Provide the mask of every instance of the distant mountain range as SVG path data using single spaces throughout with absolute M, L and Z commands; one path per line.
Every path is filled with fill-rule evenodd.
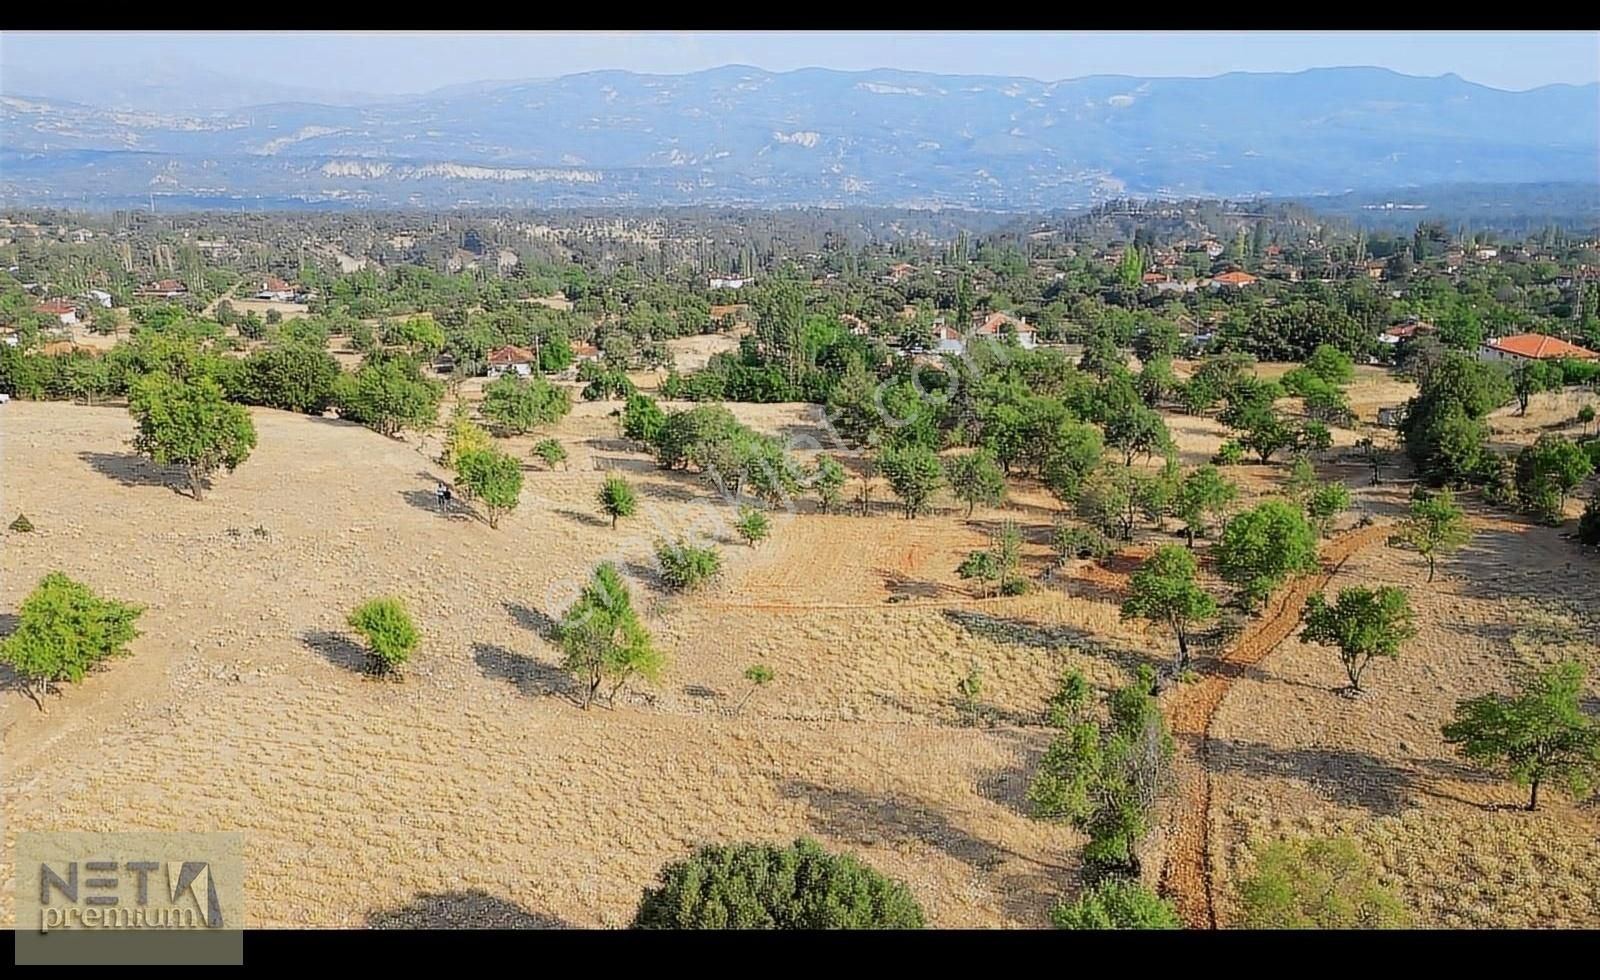
M 125 107 L 151 101 L 83 91 L 80 101 L 28 96 L 10 72 L 0 95 L 0 203 L 92 207 L 301 207 L 665 205 L 964 207 L 1009 210 L 1070 208 L 1114 197 L 1239 197 L 1337 194 L 1450 183 L 1600 181 L 1600 83 L 1508 93 L 1454 77 L 1420 78 L 1374 68 L 1320 69 L 1290 74 L 1235 74 L 1196 79 L 1101 76 L 1049 83 L 1024 78 L 813 69 L 776 74 L 745 66 L 672 76 L 603 71 L 537 81 L 469 84 L 415 97 L 279 101 L 243 108 L 172 113 Z

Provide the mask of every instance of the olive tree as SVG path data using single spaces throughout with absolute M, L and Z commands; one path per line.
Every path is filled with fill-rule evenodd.
M 878 466 L 894 493 L 902 502 L 907 519 L 913 519 L 926 511 L 933 494 L 944 484 L 944 471 L 938 456 L 931 450 L 916 444 L 884 450 L 879 456 Z
M 1370 861 L 1346 838 L 1275 841 L 1257 851 L 1255 872 L 1240 884 L 1245 927 L 1256 929 L 1373 929 L 1406 927 L 1410 917 L 1402 903 L 1381 883 Z
M 1172 906 L 1140 882 L 1112 875 L 1086 887 L 1073 902 L 1059 904 L 1051 911 L 1051 921 L 1057 928 L 1075 930 L 1146 929 L 1181 929 L 1183 923 Z
M 968 505 L 967 517 L 971 517 L 976 505 L 996 506 L 1003 500 L 1006 487 L 1004 477 L 992 454 L 985 450 L 978 451 L 953 457 L 945 463 L 945 472 L 953 495 Z

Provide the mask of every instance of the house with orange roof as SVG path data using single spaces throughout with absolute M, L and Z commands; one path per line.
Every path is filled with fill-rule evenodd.
M 1505 337 L 1488 339 L 1479 348 L 1479 360 L 1487 362 L 1572 359 L 1577 360 L 1600 360 L 1600 354 L 1557 338 L 1537 333 L 1525 333 Z
M 976 325 L 972 332 L 974 338 L 989 339 L 1000 339 L 1008 332 L 1014 332 L 1019 346 L 1030 349 L 1037 347 L 1037 335 L 1035 329 L 1023 319 L 1003 312 L 994 312 L 986 315 L 979 314 L 975 319 Z
M 512 372 L 525 377 L 530 376 L 537 361 L 537 357 L 533 351 L 514 345 L 506 345 L 489 352 L 487 360 L 487 373 L 490 378 L 496 378 L 508 372 Z
M 1258 283 L 1258 278 L 1248 273 L 1240 271 L 1229 271 L 1213 277 L 1212 282 L 1214 287 L 1223 288 L 1242 288 Z

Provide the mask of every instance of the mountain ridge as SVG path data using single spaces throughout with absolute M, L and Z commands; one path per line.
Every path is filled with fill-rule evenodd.
M 87 203 L 155 194 L 282 197 L 310 204 L 450 206 L 716 204 L 787 206 L 849 204 L 1020 209 L 1088 204 L 1108 197 L 1299 196 L 1432 183 L 1594 180 L 1600 172 L 1600 83 L 1548 85 L 1520 92 L 1492 88 L 1455 76 L 1414 76 L 1376 67 L 1316 68 L 1286 73 L 1233 72 L 1199 79 L 1101 75 L 1049 82 L 1017 76 L 810 68 L 781 72 L 731 65 L 688 74 L 644 74 L 615 69 L 504 83 L 469 83 L 363 105 L 276 101 L 202 116 L 105 109 L 7 91 L 0 99 L 0 201 L 16 204 Z

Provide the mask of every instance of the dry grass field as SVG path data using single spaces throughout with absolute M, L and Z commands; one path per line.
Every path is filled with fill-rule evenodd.
M 1060 671 L 1077 666 L 1099 685 L 1118 684 L 1135 663 L 1167 661 L 1172 640 L 1117 618 L 1123 578 L 1158 536 L 1151 532 L 1103 570 L 1064 569 L 1027 597 L 979 600 L 953 569 L 1005 517 L 1023 524 L 1028 568 L 1038 582 L 1058 504 L 1035 486 L 1019 485 L 1005 509 L 979 509 L 971 521 L 951 500 L 918 522 L 899 518 L 885 489 L 873 515 L 778 514 L 770 541 L 746 548 L 703 480 L 664 472 L 616 434 L 615 403 L 581 403 L 552 431 L 505 441 L 520 456 L 546 434 L 568 447 L 569 467 L 549 472 L 530 459 L 521 506 L 500 525 L 434 510 L 434 440 L 391 440 L 352 424 L 257 409 L 258 450 L 198 504 L 127 448 L 134 427 L 123 408 L 13 402 L 0 409 L 0 514 L 27 513 L 35 533 L 4 533 L 0 614 L 11 615 L 39 577 L 58 568 L 105 594 L 147 604 L 133 653 L 38 708 L 13 690 L 0 697 L 0 781 L 7 855 L 19 830 L 220 829 L 247 835 L 247 915 L 252 926 L 622 926 L 659 868 L 702 842 L 813 836 L 907 882 L 937 927 L 1045 926 L 1050 905 L 1076 887 L 1079 834 L 1028 819 L 1022 794 L 1051 733 L 1038 722 Z M 1571 650 L 1599 669 L 1600 571 L 1556 533 L 1480 510 L 1474 546 L 1445 563 L 1431 589 L 1416 557 L 1379 548 L 1358 552 L 1330 585 L 1383 580 L 1411 589 L 1424 632 L 1398 662 L 1375 666 L 1366 698 L 1339 698 L 1337 658 L 1289 639 L 1231 682 L 1210 721 L 1209 861 L 1224 925 L 1251 839 L 1344 826 L 1362 839 L 1427 925 L 1600 925 L 1600 814 L 1556 797 L 1537 815 L 1487 809 L 1519 792 L 1459 766 L 1437 733 L 1456 698 L 1504 687 L 1511 668 Z M 585 711 L 575 705 L 547 631 L 599 560 L 619 564 L 669 661 L 662 682 Z M 344 615 L 360 600 L 398 594 L 419 622 L 423 645 L 400 684 L 368 678 Z M 724 582 L 702 595 L 667 595 L 655 576 L 652 539 L 682 533 L 719 540 L 727 558 Z M 822 436 L 812 406 L 736 405 L 745 423 L 792 439 Z M 1403 507 L 1404 486 L 1368 487 L 1364 468 L 1331 462 L 1324 471 L 1351 484 L 1360 515 L 1388 521 Z M 613 532 L 593 500 L 606 470 L 622 470 L 641 490 L 640 514 Z M 1170 419 L 1187 466 L 1203 461 L 1227 435 L 1214 420 Z M 1496 433 L 1524 442 L 1569 410 L 1537 401 L 1528 419 L 1496 419 Z M 955 707 L 956 682 L 975 666 L 981 672 L 986 721 L 970 725 Z M 1371 409 L 1405 399 L 1404 384 L 1364 375 L 1353 394 Z M 1253 497 L 1276 492 L 1283 467 L 1244 466 L 1233 472 Z M 777 678 L 735 715 L 749 664 L 770 665 Z M 0 920 L 12 911 L 12 868 L 0 865 Z M 1146 864 L 1158 869 L 1165 843 L 1154 840 Z

